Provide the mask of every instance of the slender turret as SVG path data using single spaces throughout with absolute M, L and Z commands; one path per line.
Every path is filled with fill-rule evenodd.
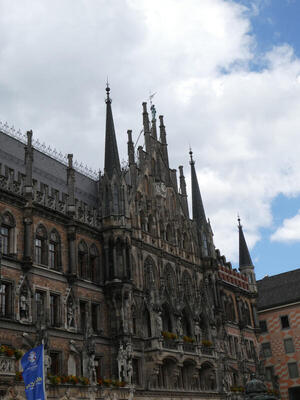
M 256 292 L 257 290 L 256 280 L 255 276 L 254 267 L 248 248 L 244 235 L 241 223 L 240 222 L 240 217 L 238 217 L 239 240 L 239 269 L 241 273 L 246 275 L 248 279 L 249 285 L 249 287 L 252 292 Z

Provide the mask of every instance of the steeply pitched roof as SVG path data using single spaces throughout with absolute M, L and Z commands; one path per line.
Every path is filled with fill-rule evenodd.
M 106 90 L 107 94 L 106 105 L 107 103 L 106 120 L 106 125 L 105 148 L 105 159 L 104 172 L 107 173 L 108 177 L 111 178 L 113 174 L 114 170 L 118 173 L 121 171 L 119 157 L 117 144 L 116 139 L 114 124 L 111 106 L 111 100 L 109 96 L 110 89 L 107 86 Z
M 272 276 L 263 278 L 262 280 L 257 281 L 258 291 L 258 309 L 261 310 L 298 301 L 300 301 L 300 268 L 295 270 Z
M 254 266 L 253 265 L 252 260 L 250 255 L 246 241 L 244 235 L 243 231 L 242 226 L 240 223 L 240 219 L 238 217 L 238 221 L 239 225 L 238 224 L 239 232 L 239 267 L 240 269 L 244 267 Z

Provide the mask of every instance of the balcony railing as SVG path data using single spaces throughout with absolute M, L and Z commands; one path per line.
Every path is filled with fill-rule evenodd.
M 183 343 L 183 351 L 185 352 L 194 353 L 196 352 L 196 348 L 194 344 L 192 343 Z
M 163 342 L 163 347 L 167 349 L 177 350 L 178 349 L 178 345 L 176 341 L 171 339 L 164 339 Z

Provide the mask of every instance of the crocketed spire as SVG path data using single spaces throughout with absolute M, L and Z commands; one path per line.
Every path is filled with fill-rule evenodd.
M 239 238 L 239 266 L 240 270 L 242 270 L 244 266 L 245 267 L 253 266 L 252 260 L 250 255 L 246 241 L 244 235 L 241 223 L 240 222 L 240 217 L 238 217 Z
M 189 154 L 191 159 L 190 163 L 191 167 L 191 171 L 192 193 L 192 204 L 193 216 L 194 222 L 195 220 L 199 229 L 203 224 L 206 224 L 206 217 L 203 204 L 199 186 L 197 177 L 195 169 L 195 161 L 194 161 L 192 156 L 193 154 L 191 150 L 190 150 Z
M 107 107 L 106 114 L 106 126 L 105 149 L 105 160 L 104 171 L 110 179 L 113 175 L 114 171 L 118 174 L 120 174 L 121 170 L 119 157 L 115 131 L 113 118 L 111 106 L 111 99 L 109 95 L 110 91 L 108 83 L 106 89 L 107 94 L 106 103 Z

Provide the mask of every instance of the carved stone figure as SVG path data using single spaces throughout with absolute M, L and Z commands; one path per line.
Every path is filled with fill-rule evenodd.
M 26 287 L 27 286 L 24 286 L 21 292 L 20 299 L 20 319 L 28 319 L 29 315 L 29 306 L 28 291 Z
M 117 358 L 118 365 L 118 369 L 119 381 L 121 381 L 125 380 L 126 370 L 126 349 L 124 349 L 123 344 L 120 344 L 120 345 Z
M 96 384 L 97 378 L 96 374 L 95 361 L 95 354 L 91 354 L 89 358 L 88 369 L 89 375 L 89 379 L 92 384 Z
M 162 319 L 161 315 L 161 311 L 158 311 L 155 315 L 156 331 L 157 336 L 161 337 L 161 333 L 163 329 Z
M 67 306 L 67 324 L 68 328 L 73 327 L 74 327 L 75 322 L 74 319 L 74 313 L 73 300 L 71 297 L 68 299 Z
M 199 324 L 198 320 L 197 322 L 196 320 L 194 330 L 194 334 L 196 338 L 196 341 L 199 343 L 201 343 L 201 330 Z
M 178 317 L 176 326 L 176 330 L 178 337 L 182 337 L 183 335 L 183 330 L 181 321 L 181 317 Z

